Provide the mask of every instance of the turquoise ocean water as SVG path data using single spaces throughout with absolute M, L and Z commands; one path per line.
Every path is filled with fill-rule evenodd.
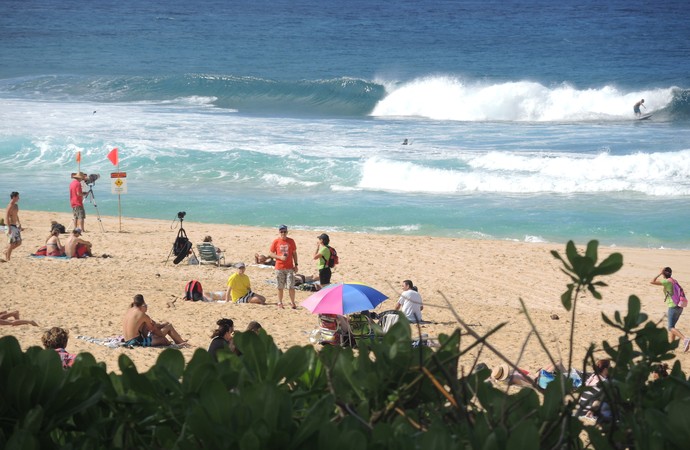
M 287 0 L 245 2 L 154 0 L 84 1 L 8 0 L 0 3 L 0 194 L 20 191 L 22 209 L 69 212 L 68 185 L 80 151 L 83 171 L 102 175 L 93 188 L 101 215 L 117 215 L 117 196 L 111 194 L 109 173 L 116 169 L 105 157 L 114 146 L 120 149 L 121 170 L 127 172 L 128 193 L 122 196 L 123 215 L 173 220 L 181 210 L 189 221 L 266 226 L 282 223 L 307 229 L 557 242 L 598 238 L 603 244 L 690 249 L 690 42 L 687 25 L 690 8 L 686 1 L 585 1 L 560 5 L 550 1 L 406 1 L 390 2 Z M 632 105 L 642 97 L 653 117 L 644 121 L 633 120 Z M 87 204 L 91 220 L 96 210 Z

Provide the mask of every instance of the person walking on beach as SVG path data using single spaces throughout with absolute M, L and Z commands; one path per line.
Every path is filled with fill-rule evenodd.
M 86 195 L 83 191 L 82 187 L 82 183 L 86 178 L 86 174 L 79 172 L 72 175 L 72 180 L 69 186 L 70 202 L 73 212 L 74 219 L 73 220 L 72 228 L 79 228 L 83 231 L 87 231 L 84 229 L 85 215 L 85 210 L 83 204 L 83 200 Z
M 317 267 L 321 286 L 325 286 L 331 283 L 331 276 L 332 274 L 331 269 L 328 265 L 328 262 L 331 256 L 331 252 L 328 246 L 330 242 L 329 236 L 324 233 L 317 237 L 317 244 L 313 259 L 317 261 Z
M 687 338 L 681 331 L 676 328 L 676 325 L 683 311 L 682 307 L 676 305 L 672 299 L 673 289 L 672 269 L 669 267 L 665 267 L 652 279 L 651 284 L 663 286 L 663 291 L 665 296 L 664 300 L 668 308 L 667 315 L 668 320 L 667 325 L 670 342 L 677 338 L 683 341 L 683 351 L 687 352 L 690 345 L 690 338 Z M 659 276 L 663 276 L 663 279 L 659 280 Z
M 411 280 L 406 280 L 402 282 L 402 287 L 403 291 L 395 307 L 396 310 L 402 310 L 402 312 L 411 323 L 418 323 L 422 322 L 422 316 L 421 312 L 423 309 L 422 298 Z
M 279 230 L 279 237 L 274 240 L 269 249 L 269 256 L 275 259 L 275 270 L 277 279 L 278 299 L 278 306 L 283 309 L 283 301 L 284 289 L 287 287 L 290 299 L 292 305 L 292 309 L 296 309 L 295 298 L 295 272 L 298 266 L 298 262 L 297 249 L 295 241 L 287 236 L 288 230 L 287 225 L 280 225 Z
M 251 289 L 251 285 L 249 277 L 245 273 L 246 267 L 243 261 L 236 264 L 237 272 L 230 276 L 227 282 L 227 290 L 225 296 L 225 298 L 235 303 L 244 303 L 265 304 L 265 297 L 255 293 Z
M 12 251 L 21 245 L 22 241 L 21 233 L 22 229 L 18 214 L 19 208 L 17 204 L 20 198 L 19 193 L 15 191 L 10 193 L 10 201 L 7 207 L 5 216 L 6 232 L 8 239 L 8 244 L 4 252 L 4 261 L 10 261 Z
M 641 111 L 640 109 L 641 107 L 646 109 L 646 107 L 644 105 L 644 99 L 641 99 L 641 100 L 635 103 L 634 106 L 634 113 L 636 116 L 640 116 L 641 115 Z
M 125 314 L 123 320 L 123 333 L 125 343 L 129 346 L 140 346 L 144 347 L 157 346 L 166 346 L 171 344 L 165 336 L 170 336 L 173 340 L 175 344 L 182 344 L 186 343 L 175 329 L 172 324 L 167 322 L 159 323 L 154 322 L 147 314 L 148 306 L 145 302 L 142 294 L 137 294 L 134 297 L 129 309 Z

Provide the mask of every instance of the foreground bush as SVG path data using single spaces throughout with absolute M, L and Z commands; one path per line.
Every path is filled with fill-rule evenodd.
M 136 448 L 194 449 L 200 448 L 279 449 L 434 449 L 457 448 L 490 449 L 642 448 L 686 448 L 690 438 L 690 384 L 676 361 L 670 377 L 650 384 L 647 380 L 654 366 L 672 358 L 678 343 L 668 344 L 666 331 L 646 319 L 637 296 L 629 297 L 627 316 L 602 317 L 605 322 L 620 331 L 618 342 L 600 344 L 614 364 L 611 381 L 603 387 L 603 399 L 611 405 L 615 420 L 606 425 L 585 425 L 575 415 L 580 391 L 568 393 L 567 382 L 552 382 L 544 392 L 537 388 L 509 391 L 485 382 L 489 371 L 458 375 L 459 360 L 471 349 L 480 344 L 504 357 L 485 341 L 503 325 L 480 337 L 467 327 L 462 339 L 459 329 L 450 336 L 440 335 L 441 348 L 411 347 L 411 328 L 405 320 L 395 325 L 381 341 L 357 352 L 342 348 L 327 347 L 318 352 L 310 346 L 294 347 L 282 353 L 267 334 L 238 333 L 235 342 L 244 355 L 223 354 L 216 364 L 203 349 L 197 350 L 187 365 L 178 350 L 164 350 L 151 370 L 140 374 L 126 354 L 119 357 L 120 374 L 110 373 L 88 353 L 80 354 L 71 370 L 63 370 L 56 352 L 34 347 L 23 353 L 15 337 L 0 338 L 0 449 L 63 449 Z M 575 322 L 577 302 L 585 291 L 596 300 L 602 298 L 596 288 L 605 285 L 599 278 L 616 272 L 622 265 L 622 257 L 616 253 L 597 265 L 597 242 L 592 240 L 583 256 L 569 242 L 564 259 L 554 251 L 571 281 L 560 300 Z M 581 368 L 592 367 L 593 344 Z

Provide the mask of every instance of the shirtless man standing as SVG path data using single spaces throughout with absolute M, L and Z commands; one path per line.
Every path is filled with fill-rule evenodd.
M 123 323 L 123 329 L 124 339 L 127 345 L 132 346 L 166 346 L 171 344 L 165 336 L 170 336 L 175 344 L 182 344 L 186 343 L 175 329 L 172 324 L 166 322 L 162 323 L 156 323 L 147 315 L 147 305 L 142 294 L 138 294 L 134 296 L 131 306 L 124 316 Z
M 15 191 L 10 194 L 10 201 L 7 207 L 5 217 L 5 223 L 7 227 L 8 245 L 4 252 L 5 261 L 9 262 L 10 260 L 12 251 L 21 245 L 22 241 L 21 234 L 22 229 L 18 214 L 19 209 L 17 204 L 19 200 L 19 193 Z

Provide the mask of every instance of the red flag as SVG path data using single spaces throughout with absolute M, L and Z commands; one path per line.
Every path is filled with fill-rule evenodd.
M 81 161 L 81 153 L 82 152 L 78 151 L 76 157 L 76 162 L 80 163 Z
M 109 152 L 107 156 L 113 165 L 117 166 L 119 162 L 118 155 L 118 148 L 115 148 Z

